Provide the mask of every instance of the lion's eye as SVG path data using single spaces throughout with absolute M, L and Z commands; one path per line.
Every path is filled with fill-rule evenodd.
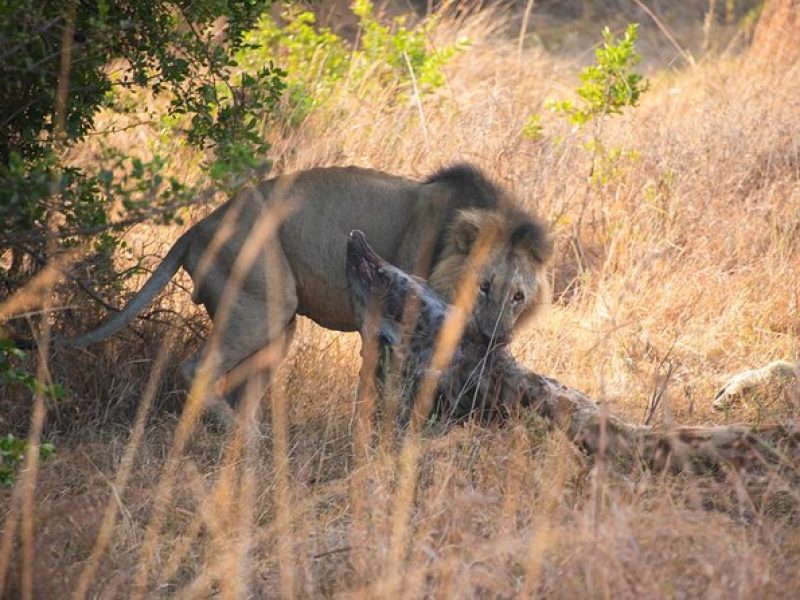
M 485 294 L 488 293 L 488 292 L 490 288 L 490 284 L 488 280 L 486 281 L 481 282 L 480 287 L 480 291 Z
M 524 299 L 524 294 L 519 291 L 515 293 L 513 297 L 513 301 L 518 303 L 523 301 Z

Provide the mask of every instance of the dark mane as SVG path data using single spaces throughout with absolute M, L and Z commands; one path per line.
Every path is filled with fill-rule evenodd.
M 425 183 L 444 183 L 453 191 L 455 197 L 466 202 L 456 208 L 468 208 L 489 209 L 498 208 L 507 194 L 493 182 L 476 166 L 468 163 L 458 163 L 442 168 L 426 178 Z
M 432 258 L 432 265 L 436 263 L 444 250 L 448 233 L 459 211 L 466 209 L 480 209 L 500 212 L 508 219 L 511 229 L 516 231 L 512 245 L 533 234 L 533 238 L 542 239 L 546 238 L 546 229 L 537 220 L 526 213 L 503 188 L 494 182 L 477 167 L 468 163 L 459 163 L 439 169 L 425 180 L 425 184 L 438 184 L 447 187 L 449 201 L 444 223 L 434 247 Z

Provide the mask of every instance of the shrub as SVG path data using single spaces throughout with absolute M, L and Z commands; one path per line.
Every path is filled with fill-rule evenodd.
M 608 116 L 622 113 L 623 107 L 636 106 L 642 93 L 648 89 L 649 85 L 640 74 L 632 70 L 642 60 L 635 48 L 635 42 L 637 38 L 637 24 L 629 24 L 622 38 L 617 40 L 607 26 L 602 32 L 603 44 L 595 51 L 596 63 L 585 68 L 579 76 L 583 84 L 575 90 L 579 99 L 577 103 L 569 100 L 551 101 L 547 104 L 550 109 L 566 118 L 573 126 L 581 127 L 594 120 Z
M 292 125 L 298 125 L 314 110 L 327 104 L 336 95 L 354 91 L 361 98 L 378 88 L 397 88 L 397 101 L 402 102 L 415 83 L 421 94 L 429 93 L 446 83 L 443 68 L 456 54 L 469 46 L 466 38 L 437 49 L 429 41 L 430 34 L 437 22 L 435 14 L 414 27 L 407 26 L 405 17 L 398 17 L 389 25 L 382 24 L 375 15 L 373 4 L 370 0 L 355 0 L 351 7 L 360 27 L 359 44 L 355 46 L 329 28 L 317 26 L 315 14 L 290 6 L 282 13 L 283 25 L 278 24 L 270 15 L 263 14 L 254 30 L 246 35 L 247 44 L 236 58 L 251 70 L 260 68 L 274 58 L 287 72 L 288 110 L 283 118 Z
M 107 235 L 94 251 L 110 253 L 117 246 L 109 218 L 109 207 L 121 206 L 119 218 L 124 223 L 159 216 L 170 219 L 176 208 L 192 199 L 196 191 L 163 174 L 164 158 L 159 156 L 148 162 L 116 155 L 109 166 L 79 167 L 67 160 L 69 150 L 94 130 L 95 118 L 102 108 L 114 108 L 126 90 L 144 90 L 169 99 L 168 114 L 187 117 L 186 139 L 197 148 L 208 150 L 211 173 L 221 176 L 257 165 L 268 148 L 255 126 L 277 101 L 283 89 L 283 72 L 269 64 L 243 74 L 232 57 L 244 44 L 244 33 L 270 4 L 265 0 L 238 2 L 202 0 L 186 5 L 160 0 L 133 2 L 111 0 L 95 3 L 18 0 L 3 3 L 0 13 L 0 50 L 5 70 L 0 86 L 0 228 L 5 234 L 0 241 L 0 257 L 12 255 L 7 267 L 0 267 L 7 288 L 22 285 L 31 272 L 21 273 L 24 256 L 31 256 L 37 268 L 48 258 L 45 238 L 49 227 L 72 243 Z

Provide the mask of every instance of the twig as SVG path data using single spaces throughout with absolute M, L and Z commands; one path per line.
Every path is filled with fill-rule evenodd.
M 650 401 L 648 405 L 646 417 L 643 421 L 644 425 L 649 425 L 651 420 L 659 406 L 663 397 L 670 379 L 674 371 L 674 366 L 672 362 L 669 362 L 667 373 L 654 391 Z
M 325 557 L 334 554 L 345 552 L 352 550 L 352 546 L 345 546 L 323 552 L 318 554 L 312 555 L 312 559 L 317 559 Z
M 695 67 L 696 63 L 694 59 L 690 53 L 682 47 L 664 24 L 651 9 L 646 6 L 641 0 L 633 0 L 635 4 L 645 12 L 654 22 L 668 40 L 690 66 Z
M 430 142 L 425 117 L 421 101 L 420 94 L 415 75 L 407 53 L 404 50 L 403 54 L 410 76 L 414 92 L 415 102 L 419 115 L 421 127 L 425 144 L 427 150 L 430 150 Z
M 187 329 L 198 339 L 202 342 L 206 339 L 200 330 L 188 319 L 175 310 L 162 308 L 159 308 L 138 316 L 140 320 L 162 324 L 178 329 L 177 325 L 169 321 L 155 318 L 155 315 L 162 314 L 167 314 L 173 316 L 182 322 L 183 326 Z
M 654 391 L 648 404 L 645 417 L 643 421 L 643 425 L 648 425 L 655 413 L 674 369 L 672 362 L 669 359 L 674 349 L 679 336 L 676 336 L 667 352 L 659 363 L 656 372 L 660 372 L 665 363 L 669 366 L 665 377 Z
M 120 309 L 108 303 L 91 288 L 86 282 L 69 272 L 65 266 L 59 269 L 68 279 L 74 283 L 89 297 L 95 302 L 112 312 L 119 312 Z M 43 266 L 47 264 L 46 259 L 35 250 L 21 243 L 12 243 L 12 246 L 21 250 L 28 254 L 38 263 Z
M 518 39 L 518 70 L 521 71 L 522 55 L 525 35 L 526 35 L 530 17 L 534 4 L 535 0 L 528 0 L 525 9 Z

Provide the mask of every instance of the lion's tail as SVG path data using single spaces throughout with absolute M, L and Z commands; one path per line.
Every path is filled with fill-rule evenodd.
M 101 341 L 111 336 L 132 322 L 140 312 L 144 310 L 158 293 L 166 286 L 181 266 L 183 259 L 192 236 L 191 230 L 180 237 L 144 285 L 121 311 L 106 321 L 94 330 L 74 338 L 59 338 L 56 343 L 78 348 L 83 348 Z

